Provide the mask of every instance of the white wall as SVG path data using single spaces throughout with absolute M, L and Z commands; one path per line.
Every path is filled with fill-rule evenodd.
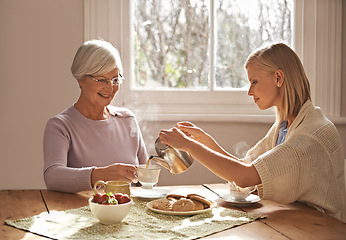
M 0 189 L 13 188 L 44 188 L 42 173 L 43 166 L 42 137 L 46 121 L 52 116 L 66 108 L 77 99 L 79 90 L 76 82 L 70 73 L 70 66 L 77 48 L 83 41 L 83 0 L 68 1 L 38 0 L 0 0 L 0 69 L 1 82 L 0 99 L 1 114 L 0 123 L 0 150 L 1 156 L 0 179 Z
M 75 102 L 79 95 L 78 85 L 70 73 L 70 66 L 76 50 L 83 41 L 83 0 L 0 0 L 0 76 L 1 80 L 0 95 L 0 154 L 1 159 L 0 176 L 0 189 L 16 189 L 45 188 L 42 171 L 43 165 L 42 137 L 46 122 L 49 118 L 65 109 Z M 200 126 L 213 135 L 226 150 L 234 153 L 234 145 L 244 142 L 251 146 L 264 136 L 271 124 L 256 123 L 216 122 L 195 122 Z M 173 175 L 163 169 L 160 180 L 160 185 L 213 183 L 222 181 L 196 162 L 187 172 L 179 175 Z M 174 126 L 175 122 L 143 122 L 138 115 L 149 153 L 154 154 L 153 144 L 161 128 L 168 128 Z M 345 147 L 346 145 L 346 125 L 337 125 Z

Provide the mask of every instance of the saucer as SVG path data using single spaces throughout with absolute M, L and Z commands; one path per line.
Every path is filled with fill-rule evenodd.
M 243 200 L 237 200 L 232 196 L 229 194 L 224 194 L 226 195 L 222 195 L 220 199 L 222 199 L 224 201 L 233 205 L 240 206 L 245 206 L 249 205 L 253 203 L 259 202 L 261 200 L 257 195 L 253 194 L 251 194 Z
M 163 188 L 157 187 L 153 187 L 152 189 L 138 188 L 131 190 L 131 196 L 135 197 L 151 199 L 156 198 L 161 198 L 166 196 L 170 191 L 171 190 Z

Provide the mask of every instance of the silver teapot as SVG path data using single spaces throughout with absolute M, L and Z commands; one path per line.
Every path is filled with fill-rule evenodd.
M 167 145 L 161 143 L 160 139 L 158 137 L 155 142 L 155 149 L 158 155 L 159 156 L 154 156 L 152 155 L 149 159 L 156 162 L 157 163 L 163 167 L 167 169 L 173 174 L 178 174 L 183 172 L 187 170 L 192 164 L 194 160 L 190 154 L 186 152 L 179 150 L 173 148 Z

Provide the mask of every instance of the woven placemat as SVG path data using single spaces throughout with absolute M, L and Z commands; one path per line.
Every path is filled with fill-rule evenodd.
M 45 212 L 35 216 L 16 220 L 6 220 L 5 223 L 11 226 L 43 236 L 55 239 L 139 239 L 137 238 L 146 239 L 193 239 L 209 235 L 240 225 L 254 221 L 265 216 L 258 214 L 248 213 L 240 211 L 218 207 L 213 208 L 211 212 L 190 216 L 176 216 L 160 214 L 147 209 L 146 205 L 148 200 L 134 198 L 134 203 L 127 217 L 120 224 L 104 225 L 98 222 L 91 212 L 89 206 L 63 211 L 50 211 L 50 214 Z

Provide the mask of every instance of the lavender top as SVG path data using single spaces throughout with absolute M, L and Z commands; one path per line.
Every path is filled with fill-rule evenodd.
M 92 189 L 91 182 L 91 172 L 96 167 L 106 166 L 115 163 L 124 163 L 136 165 L 146 163 L 148 156 L 142 136 L 136 119 L 132 112 L 127 109 L 110 106 L 106 106 L 111 113 L 109 118 L 105 120 L 92 120 L 85 117 L 73 106 L 48 120 L 44 134 L 44 179 L 48 190 L 68 192 L 75 192 Z

